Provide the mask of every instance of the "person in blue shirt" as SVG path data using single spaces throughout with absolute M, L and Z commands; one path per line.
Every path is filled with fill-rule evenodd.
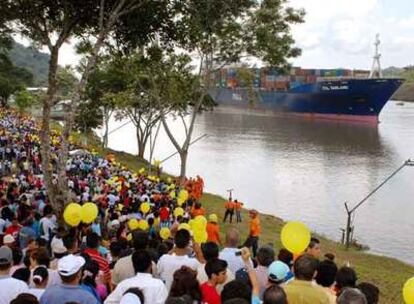
M 85 260 L 83 257 L 70 254 L 60 259 L 58 263 L 58 272 L 63 283 L 53 285 L 47 288 L 41 297 L 40 304 L 47 304 L 51 303 L 56 304 L 65 304 L 69 302 L 75 302 L 81 304 L 100 304 L 100 301 L 93 295 L 80 286 L 82 275 L 82 268 L 85 264 Z
M 29 240 L 38 238 L 37 237 L 37 235 L 34 229 L 32 228 L 33 222 L 32 218 L 30 218 L 23 222 L 23 227 L 20 229 L 19 234 L 19 243 L 20 247 L 22 250 L 27 247 Z

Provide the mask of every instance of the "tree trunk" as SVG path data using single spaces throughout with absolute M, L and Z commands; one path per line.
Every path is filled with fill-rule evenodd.
M 42 123 L 40 135 L 41 143 L 41 150 L 42 170 L 48 198 L 51 205 L 58 214 L 62 210 L 63 206 L 60 206 L 58 189 L 53 182 L 53 170 L 51 162 L 51 155 L 50 151 L 51 147 L 50 136 L 50 123 L 51 107 L 54 102 L 57 90 L 57 84 L 56 75 L 58 64 L 58 56 L 59 50 L 56 46 L 52 48 L 50 58 L 48 80 L 48 88 L 46 97 L 43 102 Z
M 105 114 L 104 117 L 104 125 L 105 131 L 104 129 L 103 144 L 103 148 L 105 148 L 105 150 L 108 146 L 109 129 L 109 119 L 108 115 Z
M 137 135 L 138 153 L 138 157 L 143 158 L 144 158 L 145 151 L 146 145 L 146 141 L 140 133 L 137 127 L 136 135 Z
M 187 162 L 188 150 L 181 150 L 180 152 L 179 150 L 180 160 L 180 185 L 183 186 L 185 182 L 186 174 L 186 166 Z

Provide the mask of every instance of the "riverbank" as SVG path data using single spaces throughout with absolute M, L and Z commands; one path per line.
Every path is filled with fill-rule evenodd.
M 414 82 L 410 82 L 402 85 L 395 93 L 392 97 L 393 100 L 398 100 L 405 101 L 414 102 Z
M 349 262 L 351 266 L 355 268 L 359 276 L 359 282 L 366 281 L 371 282 L 379 287 L 381 291 L 381 303 L 402 303 L 402 287 L 405 281 L 414 275 L 414 266 L 402 262 L 395 259 L 376 255 L 353 249 L 347 250 L 341 245 L 322 236 L 318 236 L 321 240 L 323 253 L 329 252 L 334 253 L 336 257 L 336 261 L 339 266 L 344 265 Z M 260 242 L 262 244 L 272 243 L 277 250 L 281 248 L 280 237 L 280 232 L 284 222 L 280 219 L 271 215 L 261 214 L 262 234 Z M 137 170 L 148 165 L 146 161 L 128 153 L 115 151 L 108 149 L 102 149 L 98 140 L 89 138 L 88 145 L 100 153 L 113 153 L 118 161 L 133 170 Z M 223 214 L 224 198 L 210 193 L 205 193 L 201 201 L 208 214 L 215 213 L 222 219 Z M 221 224 L 221 236 L 223 240 L 225 232 L 229 227 L 235 227 L 240 230 L 243 241 L 246 236 L 248 231 L 248 216 L 245 209 L 243 212 L 243 223 L 239 224 Z

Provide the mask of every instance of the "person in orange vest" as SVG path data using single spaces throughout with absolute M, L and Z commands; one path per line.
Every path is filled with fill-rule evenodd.
M 241 212 L 243 205 L 243 203 L 238 201 L 236 198 L 234 202 L 235 207 L 236 217 L 236 222 L 240 222 L 241 223 L 242 221 Z
M 231 198 L 229 198 L 229 200 L 225 202 L 225 211 L 224 218 L 223 222 L 225 223 L 228 216 L 230 217 L 229 222 L 232 223 L 232 218 L 234 214 L 234 211 L 235 205 Z
M 191 209 L 191 215 L 194 219 L 197 216 L 201 215 L 204 216 L 205 214 L 205 210 L 199 202 L 194 202 Z
M 256 210 L 252 209 L 249 212 L 249 216 L 251 219 L 249 226 L 249 235 L 245 242 L 243 246 L 246 247 L 250 248 L 251 247 L 253 252 L 253 256 L 255 257 L 257 252 L 259 239 L 261 231 L 260 221 L 258 212 Z
M 211 242 L 218 243 L 216 244 L 221 245 L 221 242 L 219 233 L 219 229 L 218 218 L 216 214 L 211 214 L 209 217 L 209 221 L 206 228 L 208 236 L 208 241 Z

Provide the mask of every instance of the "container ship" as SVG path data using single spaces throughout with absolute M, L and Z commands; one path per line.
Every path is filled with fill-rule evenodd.
M 210 91 L 210 95 L 219 106 L 234 106 L 270 110 L 292 115 L 321 119 L 345 120 L 377 123 L 380 112 L 390 98 L 401 85 L 404 80 L 395 78 L 383 78 L 381 72 L 378 49 L 379 41 L 377 37 L 373 67 L 371 71 L 338 69 L 309 69 L 293 68 L 287 73 L 282 73 L 277 70 L 268 68 L 247 69 L 241 68 L 228 68 L 219 70 L 212 76 L 215 85 Z

